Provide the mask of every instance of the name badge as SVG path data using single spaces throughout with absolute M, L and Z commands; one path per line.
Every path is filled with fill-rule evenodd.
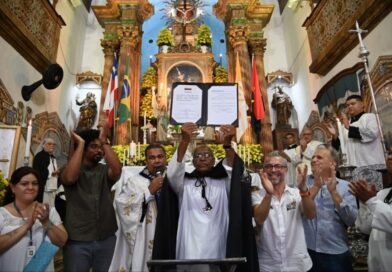
M 28 258 L 32 258 L 35 254 L 36 250 L 36 248 L 33 244 L 32 246 L 28 246 L 27 249 L 27 254 L 26 254 Z
M 296 202 L 294 201 L 286 205 L 287 212 L 288 211 L 296 208 Z

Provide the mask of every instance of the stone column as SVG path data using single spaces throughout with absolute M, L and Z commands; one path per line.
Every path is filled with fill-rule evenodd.
M 139 123 L 139 79 L 140 61 L 138 60 L 140 57 L 139 45 L 141 33 L 138 26 L 130 25 L 121 25 L 117 27 L 117 31 L 120 41 L 120 51 L 119 58 L 120 62 L 119 73 L 119 81 L 120 95 L 122 90 L 126 67 L 126 63 L 129 62 L 129 73 L 130 99 L 130 112 L 129 121 L 123 123 L 118 125 L 117 136 L 118 144 L 126 144 L 133 140 L 138 141 L 137 133 L 136 129 Z M 131 121 L 132 123 L 132 129 L 131 126 Z
M 101 46 L 103 47 L 104 57 L 104 64 L 103 77 L 101 85 L 102 86 L 101 95 L 100 105 L 99 116 L 100 119 L 104 118 L 108 119 L 108 115 L 103 111 L 103 107 L 107 92 L 107 90 L 111 74 L 111 70 L 113 65 L 113 57 L 115 52 L 118 52 L 119 44 L 119 40 L 115 39 L 111 40 L 107 39 L 107 40 L 103 39 L 102 41 L 101 39 Z M 110 137 L 113 143 L 112 135 L 113 135 L 111 130 Z
M 249 40 L 250 50 L 254 57 L 256 62 L 256 66 L 258 74 L 259 84 L 261 91 L 264 107 L 265 114 L 265 118 L 261 122 L 261 132 L 257 141 L 259 143 L 263 146 L 263 153 L 267 154 L 273 150 L 272 131 L 272 125 L 270 119 L 269 104 L 267 92 L 267 86 L 265 78 L 264 61 L 263 59 L 265 50 L 266 43 L 266 39 L 262 38 L 250 38 Z

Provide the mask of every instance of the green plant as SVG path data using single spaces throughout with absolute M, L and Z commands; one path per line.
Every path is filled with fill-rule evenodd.
M 226 70 L 223 66 L 219 66 L 215 68 L 215 72 L 214 81 L 216 83 L 227 83 L 228 81 L 228 74 Z
M 7 190 L 8 185 L 9 187 L 9 183 L 8 181 L 4 176 L 3 172 L 0 169 L 0 205 L 1 207 Z
M 164 28 L 162 29 L 161 29 L 156 42 L 158 46 L 162 46 L 165 45 L 170 46 L 174 46 L 175 43 L 171 32 L 168 28 Z
M 206 25 L 205 24 L 201 24 L 197 32 L 197 45 L 200 46 L 209 46 L 209 48 L 212 44 L 212 37 L 210 28 Z
M 149 67 L 144 74 L 142 79 L 141 88 L 144 89 L 151 89 L 152 87 L 157 85 L 157 75 L 156 71 L 153 67 Z

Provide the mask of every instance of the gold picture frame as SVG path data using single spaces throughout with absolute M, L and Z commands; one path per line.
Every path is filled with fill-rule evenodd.
M 13 171 L 15 170 L 18 157 L 19 143 L 21 135 L 21 126 L 4 125 L 0 125 L 0 169 L 3 173 L 5 177 L 10 178 Z

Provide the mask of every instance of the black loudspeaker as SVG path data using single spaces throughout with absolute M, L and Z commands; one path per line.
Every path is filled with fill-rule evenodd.
M 30 99 L 32 94 L 42 83 L 46 89 L 53 89 L 59 86 L 63 78 L 63 70 L 61 66 L 57 64 L 51 64 L 46 70 L 43 75 L 42 79 L 28 86 L 23 86 L 22 89 L 22 96 L 25 101 L 31 100 Z

